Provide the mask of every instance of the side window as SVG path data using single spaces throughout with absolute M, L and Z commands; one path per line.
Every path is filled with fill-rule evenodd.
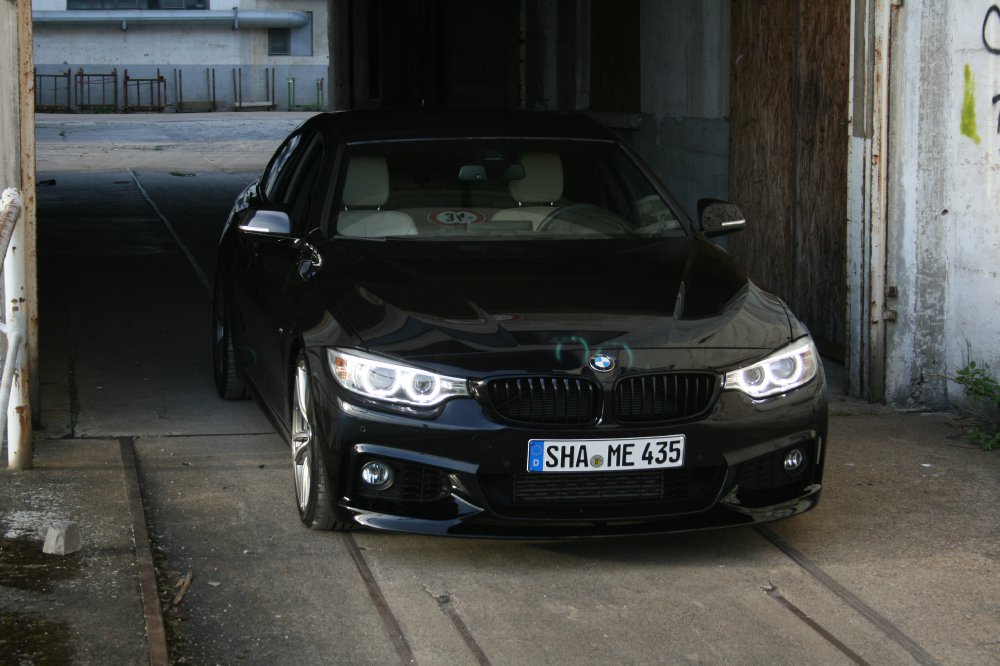
M 304 150 L 302 159 L 298 160 L 293 173 L 288 181 L 288 185 L 281 193 L 281 202 L 291 218 L 294 230 L 302 231 L 309 217 L 314 201 L 314 196 L 319 175 L 323 165 L 324 149 L 324 144 L 321 136 L 317 136 Z
M 297 133 L 287 139 L 270 163 L 262 178 L 261 189 L 266 199 L 270 202 L 280 201 L 280 197 L 275 195 L 279 188 L 289 177 L 290 166 L 294 163 L 293 157 L 303 138 L 302 133 Z

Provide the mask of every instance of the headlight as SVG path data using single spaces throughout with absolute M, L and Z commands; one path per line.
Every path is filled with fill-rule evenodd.
M 334 377 L 343 388 L 369 398 L 415 407 L 428 407 L 437 405 L 452 397 L 469 395 L 466 380 L 445 376 L 415 368 L 335 349 L 328 349 L 328 358 Z
M 805 337 L 778 351 L 758 363 L 727 373 L 725 377 L 724 388 L 728 390 L 739 390 L 755 399 L 763 398 L 790 391 L 811 381 L 817 375 L 818 361 L 818 354 L 810 338 Z

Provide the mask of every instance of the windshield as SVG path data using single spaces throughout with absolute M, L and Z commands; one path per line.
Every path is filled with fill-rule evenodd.
M 612 141 L 479 139 L 370 142 L 349 145 L 345 149 L 330 232 L 342 237 L 379 239 L 438 240 L 478 238 L 525 239 L 682 236 L 686 234 L 676 215 L 645 176 L 622 149 Z

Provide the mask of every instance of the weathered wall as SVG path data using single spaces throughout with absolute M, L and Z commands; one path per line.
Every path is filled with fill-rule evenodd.
M 889 258 L 886 284 L 897 289 L 897 320 L 887 332 L 886 369 L 887 400 L 897 403 L 942 404 L 962 398 L 960 389 L 943 378 L 971 360 L 992 365 L 994 377 L 1000 368 L 1000 121 L 1000 63 L 1000 4 L 984 0 L 939 2 L 908 0 L 898 13 L 894 28 L 889 187 Z
M 35 24 L 35 61 L 38 72 L 46 74 L 84 69 L 86 73 L 102 73 L 116 67 L 120 76 L 128 68 L 130 76 L 154 76 L 158 67 L 168 81 L 168 100 L 174 100 L 173 69 L 183 70 L 184 97 L 188 99 L 207 99 L 206 68 L 216 68 L 216 94 L 220 101 L 231 102 L 233 98 L 232 68 L 244 67 L 244 99 L 263 100 L 263 67 L 275 67 L 279 107 L 287 106 L 287 78 L 296 77 L 296 103 L 300 104 L 316 104 L 315 79 L 327 78 L 330 52 L 327 25 L 327 0 L 297 0 L 291 4 L 279 1 L 235 0 L 224 5 L 212 3 L 212 10 L 288 10 L 312 12 L 313 56 L 269 56 L 267 29 L 233 29 L 229 27 L 197 27 L 130 25 L 125 31 L 109 26 L 70 28 Z M 33 0 L 33 10 L 66 10 L 66 0 Z
M 589 83 L 594 57 L 590 42 L 592 9 L 590 0 L 540 0 L 531 4 L 527 29 L 526 92 L 528 107 L 588 111 L 613 128 L 658 173 L 688 212 L 694 216 L 698 199 L 705 197 L 726 198 L 728 194 L 729 168 L 729 106 L 730 0 L 635 0 L 639 13 L 638 34 L 625 37 L 639 40 L 639 108 L 607 110 L 592 104 Z
M 764 4 L 753 0 L 734 0 L 732 13 L 733 53 L 730 195 L 747 216 L 748 229 L 731 240 L 732 253 L 746 266 L 751 277 L 784 299 L 807 325 L 824 355 L 843 358 L 846 326 L 846 179 L 847 175 L 850 7 L 845 3 L 818 3 L 805 0 L 773 0 Z
M 688 0 L 669 2 L 642 0 L 641 5 L 641 124 L 633 146 L 668 184 L 675 195 L 692 216 L 696 213 L 697 200 L 704 197 L 727 198 L 729 191 L 729 120 L 730 0 Z

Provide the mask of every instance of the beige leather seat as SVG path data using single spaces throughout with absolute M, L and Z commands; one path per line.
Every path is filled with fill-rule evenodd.
M 349 163 L 342 198 L 345 209 L 339 213 L 337 220 L 337 232 L 342 235 L 358 237 L 375 238 L 391 236 L 414 235 L 418 233 L 413 220 L 409 215 L 396 211 L 385 211 L 380 209 L 387 201 L 390 193 L 388 168 L 385 158 L 381 156 L 354 156 Z
M 520 162 L 525 171 L 525 178 L 510 181 L 509 186 L 511 195 L 520 205 L 515 208 L 502 209 L 493 216 L 493 221 L 509 221 L 524 220 L 532 222 L 532 230 L 536 230 L 543 219 L 559 207 L 556 203 L 562 198 L 564 186 L 564 177 L 561 159 L 557 153 L 547 152 L 529 152 L 522 155 Z

